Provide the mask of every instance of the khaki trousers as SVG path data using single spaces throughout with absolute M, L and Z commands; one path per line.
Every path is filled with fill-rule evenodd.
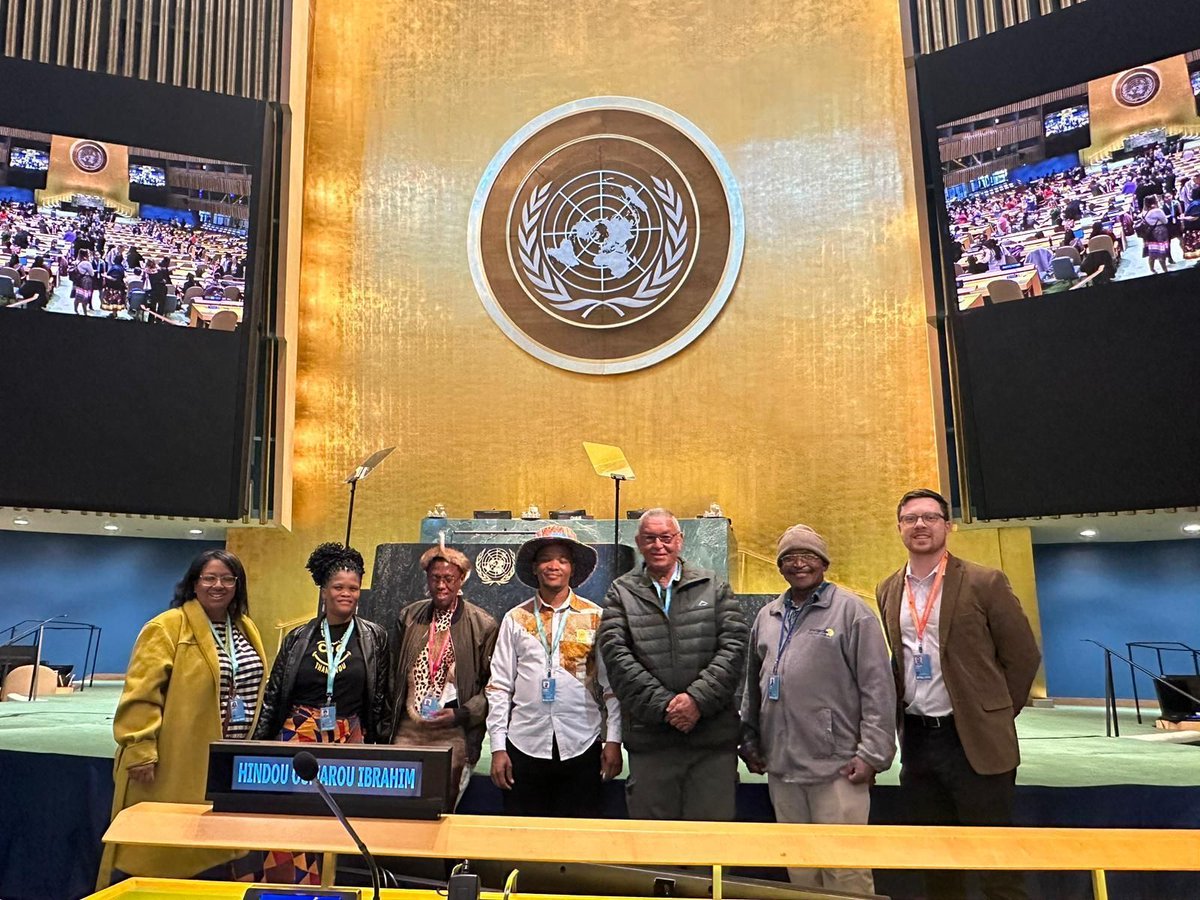
M 817 784 L 793 784 L 769 775 L 768 786 L 777 821 L 782 823 L 845 824 L 867 824 L 870 804 L 869 784 L 852 784 L 846 777 L 839 776 L 833 781 Z M 874 894 L 873 875 L 870 869 L 818 869 L 788 868 L 789 880 L 797 886 L 832 889 L 851 893 Z

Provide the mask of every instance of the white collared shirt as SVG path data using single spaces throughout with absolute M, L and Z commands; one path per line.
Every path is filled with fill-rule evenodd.
M 487 724 L 492 751 L 506 750 L 510 741 L 525 755 L 551 760 L 556 741 L 560 759 L 576 758 L 601 738 L 605 741 L 621 742 L 620 707 L 610 686 L 595 640 L 603 610 L 597 605 L 571 592 L 566 602 L 555 610 L 536 597 L 510 610 L 501 623 L 491 663 L 491 677 L 486 689 L 488 700 Z M 555 699 L 551 702 L 542 701 L 542 680 L 547 677 L 547 651 L 538 633 L 535 616 L 548 610 L 552 614 L 542 622 L 547 640 L 552 640 L 563 616 L 567 616 L 558 650 L 550 666 L 550 675 L 555 681 Z
M 910 564 L 905 570 L 905 583 L 911 587 L 918 617 L 922 615 L 928 603 L 934 604 L 927 623 L 922 644 L 923 651 L 930 656 L 932 679 L 919 681 L 916 677 L 913 659 L 919 651 L 916 626 L 909 606 L 907 588 L 902 588 L 899 619 L 904 654 L 903 661 L 905 711 L 909 714 L 931 716 L 945 716 L 953 714 L 953 706 L 943 678 L 940 656 L 939 624 L 942 590 L 940 585 L 935 597 L 929 595 L 936 577 L 936 567 L 923 578 L 913 577 Z

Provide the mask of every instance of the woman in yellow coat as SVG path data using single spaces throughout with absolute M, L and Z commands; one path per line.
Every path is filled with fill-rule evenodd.
M 122 695 L 114 719 L 114 735 L 118 746 L 114 772 L 115 788 L 113 814 L 142 801 L 189 803 L 205 802 L 208 744 L 219 739 L 245 739 L 252 733 L 261 706 L 265 654 L 259 632 L 249 617 L 245 570 L 235 555 L 218 548 L 200 554 L 177 586 L 171 608 L 145 624 L 133 648 Z M 116 874 L 167 877 L 217 876 L 228 873 L 228 864 L 243 852 L 105 845 L 97 885 L 104 888 Z

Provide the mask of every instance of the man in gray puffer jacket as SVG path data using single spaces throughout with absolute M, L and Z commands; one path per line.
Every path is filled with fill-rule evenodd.
M 737 698 L 743 677 L 748 628 L 730 587 L 710 571 L 689 566 L 679 558 L 684 541 L 678 521 L 669 510 L 655 508 L 641 515 L 636 540 L 645 567 L 616 579 L 608 591 L 597 642 L 620 706 L 630 771 L 626 786 L 627 808 L 632 819 L 730 820 L 734 819 L 739 729 Z

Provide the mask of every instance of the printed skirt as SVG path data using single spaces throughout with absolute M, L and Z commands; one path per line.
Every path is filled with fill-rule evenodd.
M 364 743 L 364 735 L 361 720 L 358 715 L 337 719 L 335 729 L 331 732 L 323 731 L 319 728 L 320 708 L 311 706 L 297 705 L 292 708 L 286 717 L 277 740 L 313 743 Z
M 283 850 L 273 850 L 262 853 L 251 854 L 234 875 L 233 880 L 249 882 L 319 886 L 321 881 L 321 854 Z M 319 729 L 320 707 L 297 705 L 291 709 L 285 719 L 277 740 L 287 742 L 316 743 L 364 743 L 362 721 L 358 715 L 337 719 L 335 729 L 330 732 Z

